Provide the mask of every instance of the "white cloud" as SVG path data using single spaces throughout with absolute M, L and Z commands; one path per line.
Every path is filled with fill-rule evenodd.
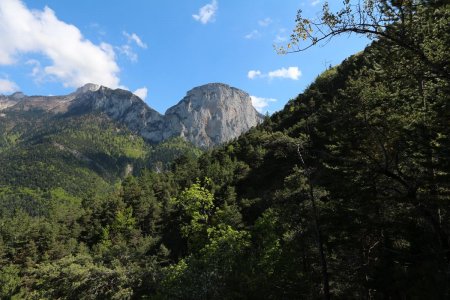
M 302 74 L 298 67 L 290 67 L 286 68 L 283 68 L 268 72 L 269 73 L 262 73 L 261 71 L 257 70 L 250 70 L 247 75 L 248 79 L 263 78 L 270 78 L 268 79 L 279 78 L 297 80 L 299 79 Z
M 273 78 L 283 78 L 295 80 L 298 80 L 301 75 L 301 72 L 298 67 L 291 67 L 287 68 L 282 68 L 277 70 L 271 71 L 268 73 L 268 77 L 272 79 Z
M 256 39 L 260 37 L 261 35 L 261 33 L 257 30 L 253 30 L 253 31 L 244 36 L 247 39 Z
M 265 27 L 269 26 L 272 22 L 273 22 L 271 18 L 267 17 L 269 18 L 262 19 L 264 20 L 259 20 L 258 23 L 260 26 Z
M 35 79 L 42 76 L 42 75 L 46 75 L 42 73 L 44 72 L 43 71 L 41 67 L 41 63 L 37 60 L 35 59 L 31 59 L 26 62 L 27 65 L 31 65 L 32 67 L 31 76 L 35 78 Z
M 7 79 L 0 79 L 0 93 L 3 94 L 9 94 L 15 92 L 19 90 L 19 88 L 17 84 Z
M 136 62 L 138 61 L 138 57 L 137 53 L 133 50 L 132 44 L 136 44 L 139 47 L 145 49 L 147 48 L 147 46 L 138 35 L 134 33 L 130 34 L 128 32 L 122 31 L 123 35 L 127 38 L 127 44 L 117 47 L 115 47 L 118 51 L 121 54 L 125 56 L 132 62 Z
M 47 78 L 59 81 L 66 87 L 78 87 L 90 82 L 112 87 L 118 87 L 120 81 L 118 74 L 120 70 L 115 60 L 115 54 L 112 46 L 105 43 L 97 45 L 84 38 L 79 29 L 58 19 L 52 9 L 46 7 L 42 10 L 30 10 L 19 0 L 0 0 L 0 65 L 11 65 L 18 62 L 22 54 L 33 53 L 41 54 L 50 60 L 50 64 L 42 67 L 42 71 Z
M 133 94 L 134 94 L 143 100 L 145 100 L 147 96 L 148 92 L 148 89 L 145 87 L 141 87 L 143 88 L 140 88 L 134 91 Z
M 126 56 L 129 60 L 133 62 L 137 62 L 138 58 L 138 55 L 135 53 L 130 45 L 126 44 L 116 48 L 120 53 Z
M 263 109 L 267 107 L 267 105 L 268 107 L 270 102 L 276 102 L 277 100 L 273 98 L 265 98 L 254 96 L 250 96 L 251 98 L 252 104 L 257 111 L 261 113 L 263 113 Z
M 249 79 L 253 79 L 257 77 L 260 77 L 262 73 L 260 72 L 262 71 L 256 70 L 250 70 L 247 75 Z
M 130 34 L 124 31 L 123 34 L 127 39 L 129 44 L 133 42 L 136 43 L 137 46 L 144 49 L 147 49 L 147 44 L 145 44 L 142 40 L 137 34 L 133 33 Z
M 196 14 L 192 15 L 193 18 L 203 24 L 207 24 L 209 22 L 213 22 L 215 19 L 215 15 L 218 9 L 218 2 L 217 0 L 213 0 L 212 2 L 200 8 L 198 14 Z
M 312 6 L 315 6 L 321 2 L 321 0 L 312 0 L 311 3 Z

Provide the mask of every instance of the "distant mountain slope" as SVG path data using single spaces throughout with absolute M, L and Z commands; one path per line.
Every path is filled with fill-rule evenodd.
M 152 148 L 142 138 L 133 134 L 126 127 L 121 127 L 103 115 L 97 115 L 91 114 L 61 118 L 51 118 L 39 111 L 10 111 L 7 116 L 0 118 L 0 182 L 0 186 L 25 187 L 35 189 L 49 189 L 57 187 L 62 187 L 71 194 L 82 195 L 94 188 L 98 189 L 107 188 L 116 180 L 132 172 L 134 168 L 143 167 Z
M 0 96 L 0 180 L 0 186 L 22 187 L 45 190 L 60 187 L 73 195 L 82 195 L 94 188 L 101 189 L 109 187 L 120 178 L 144 168 L 163 170 L 167 168 L 171 162 L 182 154 L 197 156 L 201 153 L 190 142 L 204 148 L 219 144 L 236 137 L 261 121 L 261 117 L 251 105 L 251 100 L 247 93 L 223 84 L 210 84 L 195 88 L 182 100 L 163 115 L 147 106 L 144 101 L 128 91 L 118 89 L 114 90 L 94 84 L 87 84 L 69 95 L 57 96 L 27 96 L 19 92 L 9 96 Z

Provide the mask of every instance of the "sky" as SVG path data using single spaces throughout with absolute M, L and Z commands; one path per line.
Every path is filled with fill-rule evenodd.
M 162 1 L 134 0 L 82 0 L 72 1 L 50 0 L 0 0 L 0 94 L 7 95 L 19 90 L 28 95 L 61 95 L 70 93 L 86 83 L 96 83 L 112 88 L 120 88 L 130 90 L 140 97 L 151 107 L 162 113 L 182 99 L 191 88 L 213 82 L 221 82 L 243 90 L 251 95 L 253 104 L 262 113 L 272 113 L 282 109 L 287 101 L 296 97 L 322 72 L 329 66 L 338 64 L 347 57 L 362 50 L 370 41 L 363 37 L 353 35 L 336 38 L 324 45 L 313 47 L 304 52 L 282 55 L 276 53 L 273 45 L 286 45 L 294 27 L 297 10 L 301 8 L 305 16 L 313 17 L 319 15 L 324 0 L 166 0 Z M 331 7 L 337 8 L 342 1 L 330 0 Z

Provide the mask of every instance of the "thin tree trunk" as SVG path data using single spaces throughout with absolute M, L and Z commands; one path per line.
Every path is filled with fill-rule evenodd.
M 297 152 L 301 161 L 307 176 L 308 183 L 309 187 L 309 195 L 312 206 L 312 212 L 316 236 L 316 240 L 319 251 L 320 260 L 322 277 L 324 296 L 324 300 L 330 300 L 331 298 L 329 283 L 328 267 L 323 245 L 322 236 L 317 208 L 314 193 L 314 189 L 313 185 L 310 171 L 307 167 L 300 150 L 300 145 L 297 145 Z
M 312 207 L 312 212 L 314 220 L 314 225 L 316 233 L 316 240 L 318 245 L 320 257 L 322 275 L 324 295 L 324 299 L 328 300 L 331 299 L 329 285 L 329 279 L 327 262 L 324 250 L 320 225 L 315 199 L 313 186 L 308 175 L 309 187 L 310 196 Z

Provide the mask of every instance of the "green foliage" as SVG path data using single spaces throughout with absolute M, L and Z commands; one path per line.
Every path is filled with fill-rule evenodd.
M 63 297 L 66 299 L 96 299 L 100 298 L 117 299 L 130 299 L 132 295 L 133 276 L 132 271 L 119 265 L 112 268 L 96 265 L 89 256 L 81 255 L 76 256 L 69 256 L 50 263 L 38 265 L 30 274 L 34 279 L 33 288 L 36 291 L 33 296 L 37 298 L 59 298 Z
M 210 219 L 213 212 L 214 205 L 213 200 L 213 194 L 204 187 L 198 182 L 194 184 L 189 188 L 182 192 L 176 200 L 176 202 L 190 222 L 182 227 L 181 230 L 183 236 L 187 237 L 198 234 L 200 232 L 205 231 L 205 227 L 210 223 Z M 207 185 L 210 179 L 205 179 Z
M 215 227 L 208 228 L 208 242 L 199 252 L 179 261 L 176 265 L 172 265 L 164 270 L 164 278 L 162 284 L 161 294 L 163 298 L 171 299 L 175 297 L 190 299 L 233 299 L 239 295 L 242 296 L 242 286 L 241 273 L 244 269 L 245 257 L 250 245 L 250 236 L 248 232 L 235 230 L 231 226 L 225 225 L 219 225 Z
M 198 158 L 203 153 L 200 149 L 196 147 L 192 144 L 180 137 L 174 137 L 176 138 L 171 138 L 164 141 L 159 144 L 154 146 L 149 156 L 149 164 L 157 171 L 164 171 L 170 168 L 171 163 L 177 159 L 182 157 L 193 158 Z
M 21 279 L 19 274 L 20 270 L 19 266 L 15 265 L 2 265 L 2 267 L 0 270 L 0 298 L 4 299 L 8 299 L 12 297 L 20 289 Z
M 148 165 L 148 157 L 151 151 L 151 146 L 144 142 L 142 138 L 132 134 L 129 130 L 122 128 L 104 116 L 98 115 L 68 116 L 22 113 L 11 113 L 0 120 L 0 126 L 6 130 L 0 134 L 6 140 L 5 145 L 0 147 L 0 185 L 4 186 L 23 187 L 46 190 L 56 187 L 61 187 L 69 193 L 78 196 L 88 196 L 91 191 L 108 192 L 112 183 Z

